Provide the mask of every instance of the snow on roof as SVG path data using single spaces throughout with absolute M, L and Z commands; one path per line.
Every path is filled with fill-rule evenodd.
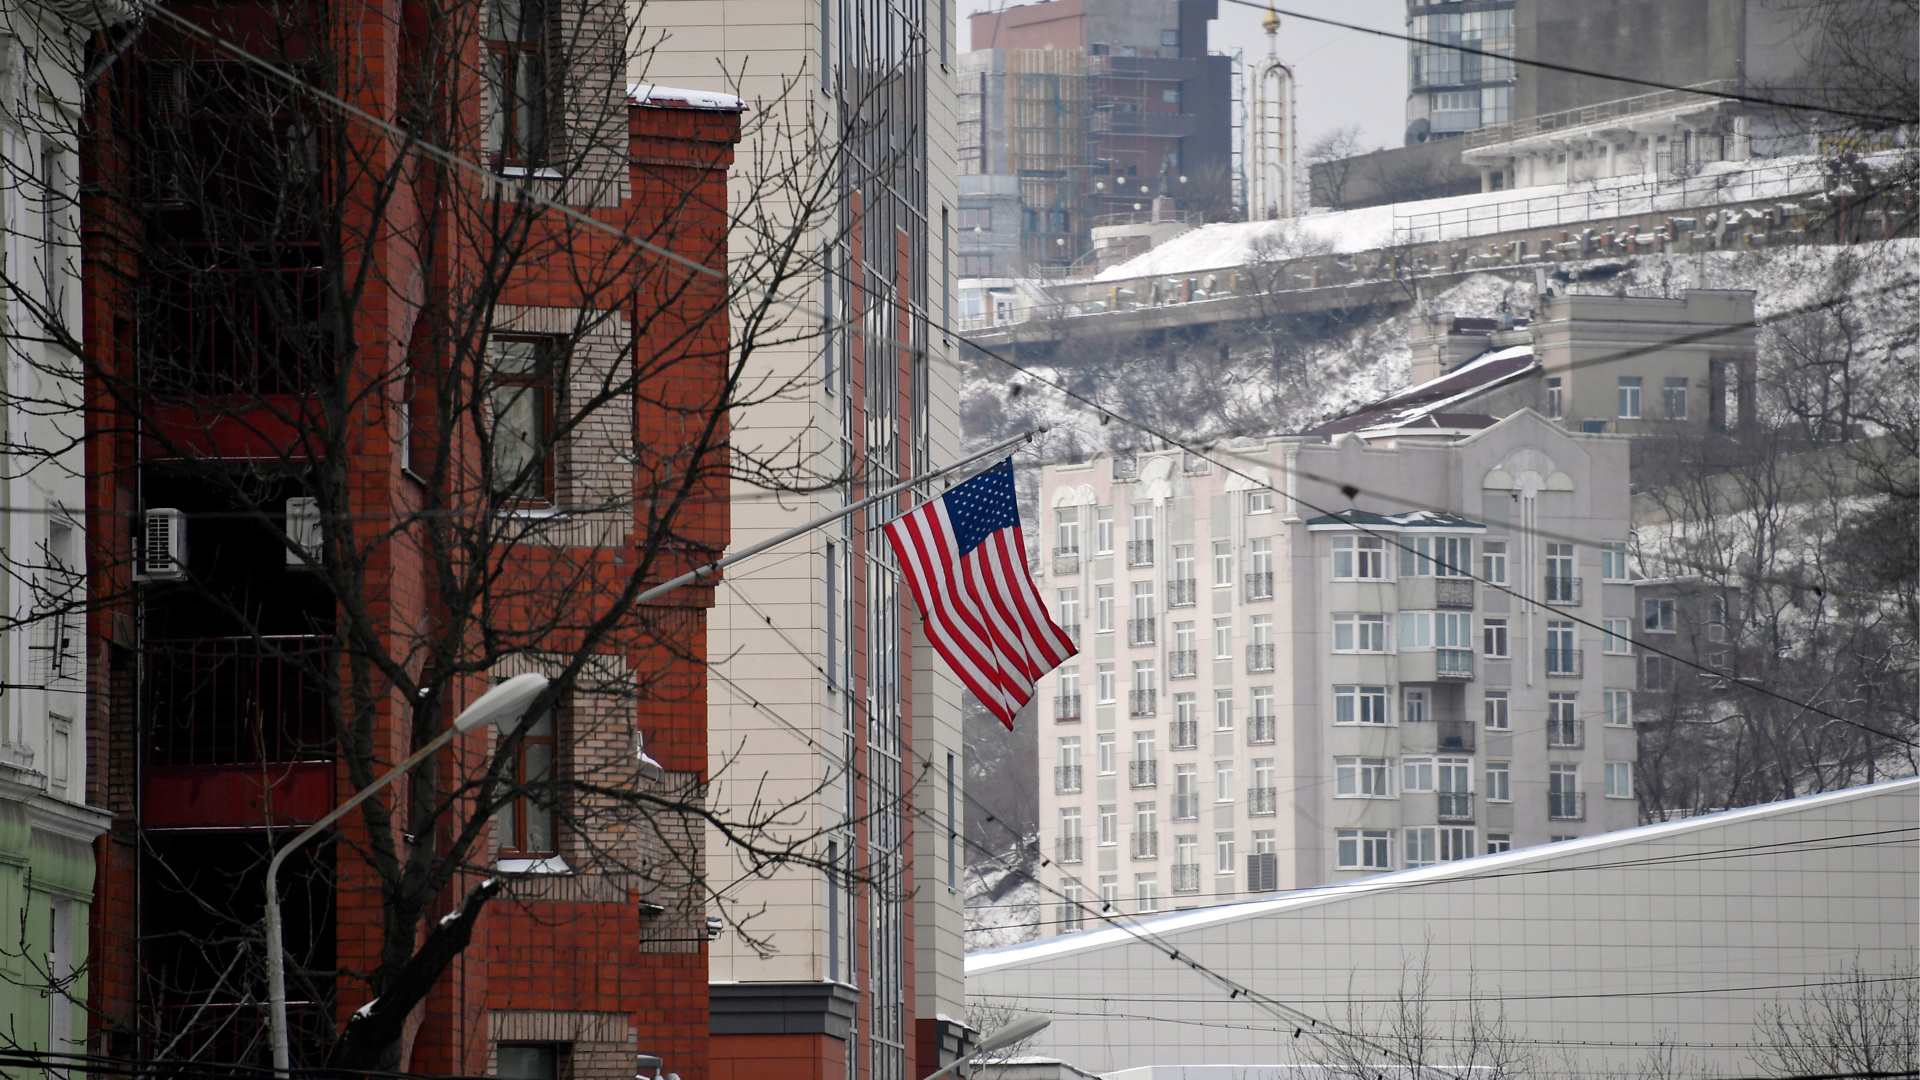
M 969 954 L 964 965 L 968 975 L 1137 941 L 1140 935 L 1163 936 L 1327 904 L 1373 893 L 1473 879 L 1477 876 L 1718 828 L 1732 824 L 1797 813 L 1824 805 L 1891 794 L 1904 789 L 1920 789 L 1920 776 L 1608 832 L 1468 859 L 1379 874 L 1355 880 L 1258 899 L 1130 918 L 1128 927 L 1107 926 Z
M 724 93 L 668 87 L 645 83 L 629 85 L 627 95 L 628 105 L 687 108 L 737 112 L 745 111 L 745 107 L 740 97 Z
M 1526 374 L 1537 367 L 1531 344 L 1486 352 L 1443 375 L 1399 391 L 1386 399 L 1309 430 L 1308 434 L 1329 437 L 1343 432 L 1426 426 L 1434 429 L 1457 428 L 1482 428 L 1490 426 L 1494 419 L 1477 414 L 1448 412 L 1446 407 L 1473 397 L 1497 385 Z
M 1315 527 L 1354 526 L 1408 528 L 1484 529 L 1485 525 L 1451 513 L 1423 510 L 1391 515 L 1384 515 L 1356 509 L 1350 509 L 1309 519 L 1306 523 L 1310 530 Z

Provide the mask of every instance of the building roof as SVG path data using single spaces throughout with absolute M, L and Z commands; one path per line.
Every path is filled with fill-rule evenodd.
M 1385 399 L 1309 430 L 1308 434 L 1327 437 L 1348 432 L 1393 432 L 1442 434 L 1490 427 L 1496 421 L 1494 417 L 1451 410 L 1451 406 L 1463 403 L 1499 385 L 1518 380 L 1539 368 L 1531 344 L 1486 352 L 1443 375 L 1402 390 Z
M 1350 509 L 1311 518 L 1306 523 L 1310 529 L 1348 526 L 1374 528 L 1413 529 L 1431 528 L 1440 529 L 1484 529 L 1485 525 L 1451 513 L 1421 510 L 1392 515 L 1384 515 L 1357 509 Z
M 732 94 L 676 88 L 641 83 L 628 85 L 627 99 L 628 105 L 660 107 L 699 109 L 717 111 L 744 112 L 745 106 L 741 99 Z

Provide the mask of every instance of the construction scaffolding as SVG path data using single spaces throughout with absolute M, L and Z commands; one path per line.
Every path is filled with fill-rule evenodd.
M 1019 178 L 1023 216 L 1021 227 L 1021 260 L 1029 267 L 1064 266 L 1080 256 L 1088 226 L 1084 177 L 1088 160 L 1089 101 L 1086 54 L 1069 50 L 1007 50 L 1006 79 L 1008 170 Z

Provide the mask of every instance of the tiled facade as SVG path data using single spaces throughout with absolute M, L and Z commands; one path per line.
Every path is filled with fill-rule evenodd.
M 1569 433 L 1525 410 L 1468 437 L 1370 445 L 1355 437 L 1244 440 L 1214 453 L 1215 465 L 1174 450 L 1045 468 L 1041 591 L 1083 652 L 1041 683 L 1041 845 L 1056 886 L 1087 901 L 1112 900 L 1128 913 L 1200 905 L 1622 828 L 1638 820 L 1632 794 L 1634 657 L 1601 640 L 1605 619 L 1633 616 L 1622 545 L 1628 536 L 1627 440 Z M 1051 933 L 1077 929 L 1087 920 L 1064 903 L 1044 923 Z

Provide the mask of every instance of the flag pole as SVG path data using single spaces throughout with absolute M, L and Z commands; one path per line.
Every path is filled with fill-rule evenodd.
M 643 603 L 704 577 L 710 576 L 727 566 L 763 552 L 796 537 L 825 526 L 925 482 L 1005 451 L 1047 432 L 1050 427 L 1041 425 L 947 465 L 934 469 L 851 504 L 841 509 L 711 562 L 648 589 L 635 599 L 635 603 Z

